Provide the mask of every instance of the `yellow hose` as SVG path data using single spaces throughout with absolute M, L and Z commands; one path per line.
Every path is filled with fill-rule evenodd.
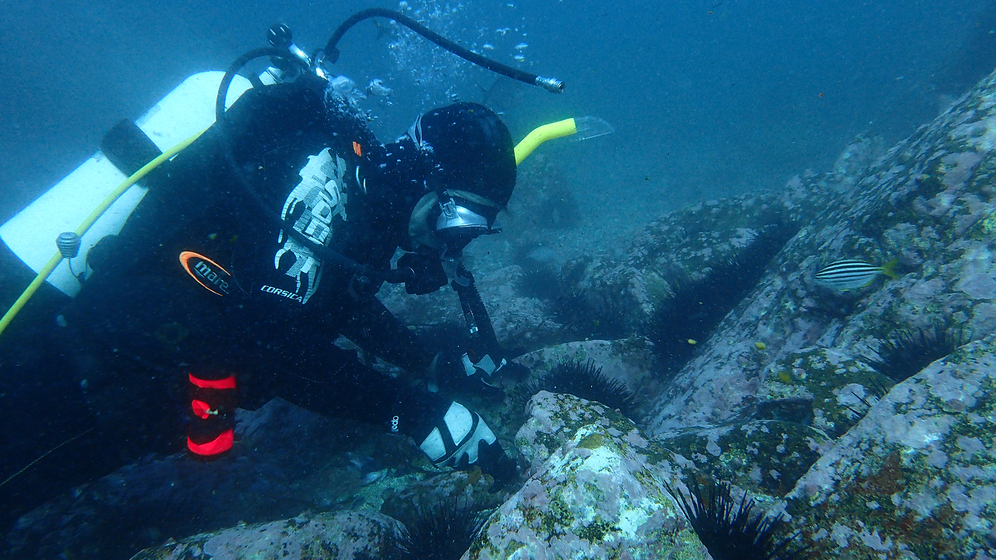
M 171 158 L 194 142 L 205 131 L 201 131 L 174 146 L 144 166 L 128 178 L 111 192 L 76 229 L 75 233 L 81 237 L 86 233 L 99 218 L 115 201 L 135 183 L 164 162 Z M 63 258 L 62 254 L 57 251 L 53 256 L 39 271 L 35 278 L 10 308 L 0 321 L 0 334 L 2 334 L 10 323 L 34 294 L 53 272 Z
M 564 120 L 540 126 L 532 131 L 521 141 L 515 146 L 514 151 L 517 166 L 536 149 L 538 145 L 546 141 L 570 135 L 578 132 L 574 118 L 569 118 Z

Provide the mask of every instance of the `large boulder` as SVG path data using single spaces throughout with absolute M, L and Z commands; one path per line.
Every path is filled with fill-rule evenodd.
M 834 181 L 834 175 L 795 177 L 782 195 L 784 206 L 798 205 L 801 230 L 770 263 L 767 273 L 750 295 L 735 307 L 707 341 L 699 341 L 698 351 L 659 398 L 649 420 L 652 434 L 665 438 L 684 427 L 714 425 L 747 415 L 760 401 L 775 398 L 784 390 L 786 365 L 810 352 L 829 352 L 848 360 L 862 361 L 899 331 L 958 325 L 972 339 L 996 332 L 996 265 L 990 255 L 996 247 L 996 192 L 994 146 L 996 135 L 996 77 L 991 76 L 931 123 L 895 147 L 847 182 Z M 816 282 L 813 276 L 824 265 L 842 258 L 855 258 L 879 265 L 898 258 L 896 281 L 881 276 L 865 288 L 837 292 Z M 829 435 L 840 436 L 849 423 L 834 412 L 825 427 Z
M 529 462 L 529 478 L 521 488 L 494 512 L 464 559 L 524 559 L 611 558 L 656 559 L 671 553 L 684 558 L 705 558 L 704 550 L 667 493 L 664 484 L 672 479 L 672 454 L 644 437 L 631 421 L 602 405 L 573 397 L 541 391 L 529 401 L 530 417 L 517 434 L 516 445 Z
M 991 336 L 967 346 L 893 388 L 801 478 L 781 508 L 792 516 L 792 526 L 802 533 L 813 554 L 845 560 L 886 559 L 991 558 L 996 545 L 996 450 L 996 337 Z

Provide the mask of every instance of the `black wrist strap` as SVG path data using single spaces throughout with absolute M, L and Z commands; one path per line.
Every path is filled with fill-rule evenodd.
M 461 265 L 458 271 L 458 279 L 453 281 L 451 285 L 458 295 L 472 338 L 472 344 L 476 352 L 480 354 L 495 354 L 499 351 L 500 347 L 489 316 L 471 273 Z

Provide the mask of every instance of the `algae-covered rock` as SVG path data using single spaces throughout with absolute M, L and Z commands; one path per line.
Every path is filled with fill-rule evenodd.
M 695 356 L 676 376 L 651 413 L 649 432 L 662 437 L 677 429 L 729 422 L 744 415 L 758 401 L 784 389 L 782 364 L 810 348 L 824 348 L 841 355 L 858 357 L 874 351 L 898 329 L 958 326 L 974 339 L 996 332 L 996 269 L 992 256 L 996 248 L 996 142 L 996 77 L 994 73 L 928 125 L 843 182 L 835 175 L 809 175 L 792 179 L 781 197 L 783 207 L 792 209 L 802 228 L 768 264 L 768 272 L 749 295 L 733 308 L 707 341 L 699 340 Z M 881 275 L 857 290 L 834 290 L 814 280 L 821 267 L 840 259 L 857 259 L 876 266 L 896 261 L 897 280 Z M 847 431 L 849 410 L 834 412 L 830 406 L 818 421 L 834 437 Z M 650 258 L 660 243 L 639 237 L 633 255 L 643 251 Z M 690 263 L 701 261 L 700 251 L 676 256 Z M 850 391 L 832 382 L 824 387 L 841 395 Z M 832 403 L 831 395 L 820 396 L 810 384 L 811 397 Z M 716 206 L 745 205 L 733 198 Z M 719 239 L 731 238 L 731 231 L 716 232 Z M 677 222 L 667 231 L 680 230 L 684 222 Z M 752 350 L 759 342 L 766 349 L 760 353 Z M 722 209 L 721 215 L 736 215 L 729 209 Z M 677 264 L 692 271 L 694 264 Z M 729 227 L 741 227 L 735 218 Z
M 996 511 L 993 507 L 996 493 L 996 336 L 968 345 L 893 388 L 802 477 L 784 503 L 784 510 L 793 517 L 792 527 L 802 531 L 814 554 L 841 559 L 991 558 Z M 982 553 L 988 547 L 991 555 Z
M 689 460 L 695 468 L 686 471 L 727 482 L 756 494 L 783 496 L 791 490 L 799 479 L 829 446 L 829 440 L 821 431 L 797 423 L 769 420 L 709 428 L 689 429 L 663 443 L 667 448 Z
M 290 519 L 257 525 L 243 525 L 211 533 L 197 535 L 138 553 L 132 560 L 188 560 L 209 558 L 213 560 L 240 560 L 250 558 L 256 560 L 302 560 L 318 558 L 333 560 L 346 560 L 379 557 L 396 552 L 400 529 L 399 524 L 391 518 L 371 512 L 346 512 L 303 515 Z
M 617 558 L 650 559 L 670 556 L 676 558 L 705 558 L 705 550 L 667 494 L 663 482 L 671 479 L 671 455 L 644 437 L 632 422 L 598 405 L 567 395 L 557 395 L 542 391 L 530 401 L 531 418 L 520 431 L 517 442 L 523 455 L 531 458 L 530 479 L 491 516 L 465 558 L 474 559 L 545 558 Z
M 806 409 L 808 418 L 795 418 L 833 438 L 841 436 L 857 422 L 874 402 L 892 386 L 893 381 L 875 371 L 861 359 L 825 348 L 812 348 L 790 354 L 770 365 L 764 394 L 759 394 L 758 417 L 776 418 L 781 414 L 791 414 L 784 411 L 784 403 L 808 402 Z

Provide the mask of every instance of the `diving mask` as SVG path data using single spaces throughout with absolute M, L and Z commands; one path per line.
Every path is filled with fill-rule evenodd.
M 444 244 L 446 253 L 453 254 L 461 252 L 471 240 L 485 234 L 499 233 L 501 228 L 480 213 L 483 209 L 475 208 L 475 203 L 450 196 L 447 201 L 439 203 L 440 213 L 436 220 L 434 234 Z M 444 195 L 449 194 L 444 191 Z
M 501 229 L 492 216 L 497 213 L 497 207 L 493 201 L 462 191 L 449 190 L 440 192 L 430 191 L 415 205 L 409 220 L 409 235 L 416 247 L 420 245 L 434 248 L 447 255 L 454 256 L 459 254 L 471 240 L 484 234 L 500 233 Z

